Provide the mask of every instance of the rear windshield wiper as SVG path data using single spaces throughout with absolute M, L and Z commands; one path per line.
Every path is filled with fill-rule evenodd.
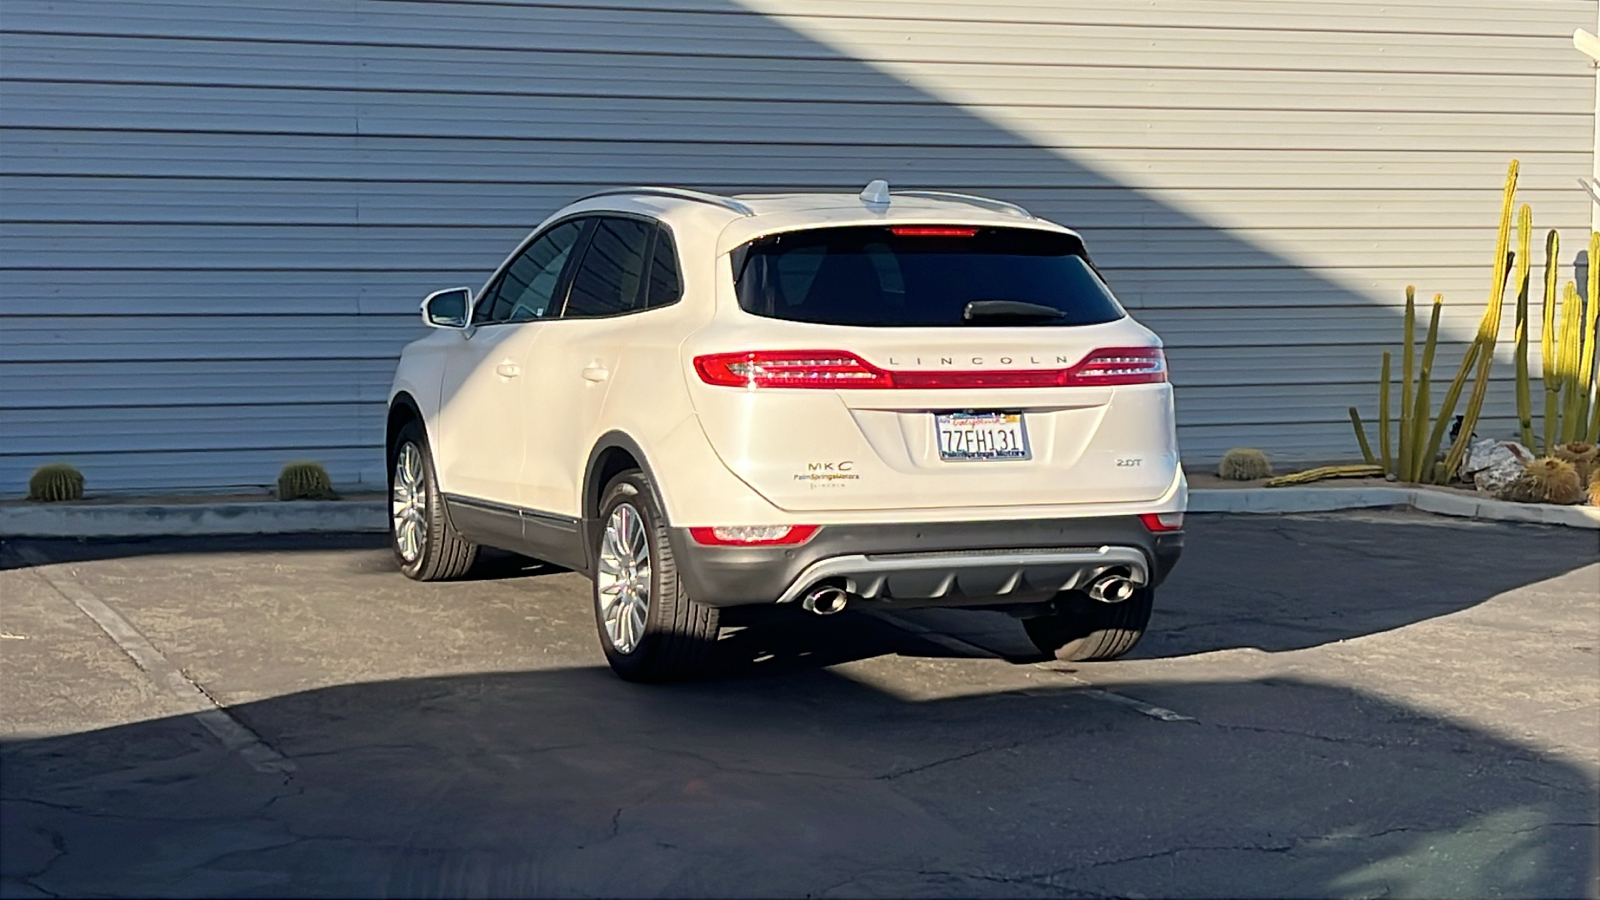
M 982 299 L 968 302 L 963 309 L 963 323 L 968 324 L 977 324 L 985 320 L 1005 319 L 1058 320 L 1066 317 L 1066 313 L 1053 307 L 1024 301 Z

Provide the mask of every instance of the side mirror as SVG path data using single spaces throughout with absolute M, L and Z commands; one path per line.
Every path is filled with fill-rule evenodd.
M 468 323 L 471 295 L 470 289 L 466 287 L 459 287 L 433 292 L 424 299 L 421 306 L 423 318 L 427 326 L 439 328 L 465 328 Z

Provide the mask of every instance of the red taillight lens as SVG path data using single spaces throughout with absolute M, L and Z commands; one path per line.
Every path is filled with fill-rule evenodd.
M 889 229 L 894 236 L 911 237 L 973 237 L 979 230 L 975 227 L 923 226 L 893 226 Z
M 1159 383 L 1167 381 L 1167 367 L 1163 351 L 1159 348 L 1105 348 L 1094 351 L 1066 372 L 1062 384 L 1069 386 L 1093 386 Z
M 691 527 L 689 531 L 693 540 L 701 545 L 720 546 L 796 545 L 808 541 L 819 529 L 819 525 L 781 526 L 735 526 Z
M 759 351 L 705 355 L 694 358 L 694 367 L 702 380 L 711 385 L 748 388 L 886 389 L 984 389 L 1127 385 L 1166 382 L 1167 372 L 1163 351 L 1158 348 L 1107 348 L 1094 351 L 1069 369 L 911 370 L 884 370 L 849 352 L 833 350 Z
M 870 365 L 853 354 L 837 351 L 754 351 L 738 353 L 705 355 L 695 358 L 694 365 L 702 380 L 709 384 L 735 387 L 860 388 L 886 388 L 894 386 L 889 373 Z
M 1169 513 L 1150 513 L 1138 515 L 1141 521 L 1149 531 L 1156 533 L 1177 531 L 1182 529 L 1184 516 L 1183 512 L 1173 512 Z

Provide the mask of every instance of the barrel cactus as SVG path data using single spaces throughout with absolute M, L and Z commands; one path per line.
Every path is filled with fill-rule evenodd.
M 1501 498 L 1515 501 L 1563 504 L 1579 503 L 1584 499 L 1585 489 L 1575 467 L 1567 461 L 1551 457 L 1543 457 L 1528 464 L 1524 474 L 1509 486 Z
M 278 480 L 277 493 L 279 500 L 325 500 L 338 499 L 331 485 L 331 479 L 325 467 L 315 461 L 295 461 L 284 465 Z
M 1600 449 L 1594 444 L 1579 441 L 1575 441 L 1555 446 L 1549 454 L 1555 458 L 1567 461 L 1574 466 L 1582 483 L 1587 484 L 1596 467 L 1597 457 L 1600 457 Z
M 1273 474 L 1270 462 L 1266 454 L 1262 450 L 1251 448 L 1233 448 L 1226 452 L 1218 467 L 1217 475 L 1221 478 L 1229 480 L 1246 481 L 1269 477 Z
M 84 492 L 84 478 L 80 471 L 70 464 L 61 463 L 43 465 L 36 469 L 30 478 L 28 499 L 39 502 L 56 502 L 81 500 Z

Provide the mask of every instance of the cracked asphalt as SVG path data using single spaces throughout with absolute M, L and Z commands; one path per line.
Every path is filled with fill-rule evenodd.
M 653 688 L 622 683 L 603 667 L 583 579 L 508 556 L 490 560 L 470 581 L 422 586 L 399 577 L 378 541 L 358 536 L 9 543 L 0 552 L 0 894 L 7 896 L 436 896 L 1597 897 L 1600 848 L 1600 552 L 1594 532 L 1371 512 L 1279 517 L 1191 516 L 1189 552 L 1159 596 L 1151 632 L 1128 660 L 1072 665 L 1032 657 L 1018 623 L 1000 614 L 951 611 L 778 617 L 724 633 L 724 671 L 715 679 Z M 141 670 L 72 597 L 95 597 L 152 645 L 180 676 L 250 729 L 277 764 L 208 730 L 173 685 Z

